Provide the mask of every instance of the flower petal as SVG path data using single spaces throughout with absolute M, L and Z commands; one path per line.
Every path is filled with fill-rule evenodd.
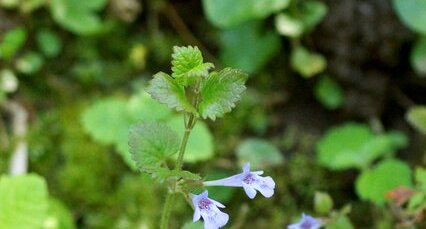
M 256 190 L 252 187 L 248 185 L 244 184 L 243 185 L 244 190 L 249 198 L 252 199 L 256 196 Z
M 213 202 L 217 207 L 221 208 L 225 208 L 225 206 L 219 202 L 209 198 L 209 200 Z
M 195 222 L 199 220 L 200 220 L 201 215 L 200 212 L 199 208 L 197 207 L 196 206 L 194 211 L 193 218 L 193 222 Z
M 242 168 L 243 168 L 243 172 L 245 173 L 249 173 L 250 171 L 250 163 L 248 162 L 244 164 Z

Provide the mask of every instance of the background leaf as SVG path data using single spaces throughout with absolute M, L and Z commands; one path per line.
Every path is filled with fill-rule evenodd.
M 410 187 L 411 185 L 412 174 L 411 170 L 408 165 L 404 162 L 398 160 L 392 159 L 388 159 L 388 160 L 380 162 L 375 168 L 369 171 L 365 171 L 357 178 L 356 183 L 356 190 L 358 194 L 362 199 L 371 201 L 377 204 L 382 204 L 386 201 L 385 196 L 386 193 L 399 186 L 403 186 Z
M 321 54 L 313 53 L 308 50 L 302 46 L 297 46 L 297 47 L 293 49 L 290 57 L 291 65 L 295 71 L 302 75 L 303 77 L 308 78 L 309 78 L 315 75 L 324 71 L 327 66 L 327 64 L 326 60 Z
M 411 29 L 417 32 L 421 33 L 426 34 L 426 1 L 422 0 L 393 0 L 393 5 L 395 9 L 397 14 L 405 25 Z
M 16 53 L 24 44 L 26 40 L 27 34 L 26 30 L 22 27 L 18 27 L 11 30 L 4 34 L 1 40 L 0 47 L 0 58 L 7 60 L 10 60 Z
M 42 227 L 47 215 L 48 205 L 48 193 L 45 180 L 37 175 L 31 174 L 29 175 L 24 175 L 12 177 L 6 176 L 5 175 L 0 178 L 0 228 L 27 229 L 42 229 Z
M 219 27 L 230 27 L 235 26 L 243 22 L 254 19 L 261 19 L 266 17 L 273 13 L 277 12 L 285 8 L 290 4 L 290 0 L 265 0 L 261 1 L 255 0 L 235 0 L 231 1 L 227 0 L 202 0 L 204 12 L 208 20 L 213 24 Z
M 237 147 L 236 152 L 238 158 L 239 164 L 243 164 L 249 161 L 251 166 L 254 169 L 262 169 L 282 164 L 285 161 L 279 149 L 267 141 L 262 139 L 251 138 L 245 140 Z
M 192 163 L 207 160 L 212 158 L 214 154 L 214 150 L 213 137 L 209 129 L 206 124 L 201 121 L 198 121 L 192 131 L 190 135 L 187 147 L 185 153 L 184 157 L 184 161 Z M 177 133 L 180 139 L 182 139 L 185 129 L 181 115 L 177 115 L 171 119 L 166 122 L 170 127 L 172 129 Z
M 314 94 L 317 100 L 321 102 L 326 108 L 331 109 L 335 109 L 341 107 L 344 102 L 344 95 L 342 90 L 338 83 L 333 80 L 329 77 L 322 77 L 316 84 L 314 90 Z
M 426 106 L 416 106 L 409 109 L 406 115 L 406 120 L 415 128 L 422 133 L 426 135 Z
M 407 141 L 405 136 L 398 132 L 390 132 L 386 134 L 378 135 L 374 135 L 367 125 L 352 123 L 348 123 L 341 126 L 330 129 L 325 135 L 317 144 L 317 153 L 320 164 L 334 170 L 339 170 L 351 168 L 363 168 L 367 166 L 376 159 L 386 154 L 389 154 L 406 145 Z
M 240 69 L 248 73 L 254 73 L 260 70 L 277 54 L 280 47 L 280 37 L 273 31 L 264 30 L 261 23 L 257 21 L 251 21 L 223 31 L 220 35 L 220 42 L 221 46 L 220 53 L 220 58 L 226 66 Z

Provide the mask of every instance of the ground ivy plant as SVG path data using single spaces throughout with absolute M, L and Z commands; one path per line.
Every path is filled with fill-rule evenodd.
M 242 187 L 250 199 L 254 198 L 258 190 L 264 197 L 270 197 L 274 194 L 275 183 L 271 177 L 262 177 L 263 171 L 250 171 L 250 164 L 246 163 L 243 167 L 243 171 L 236 175 L 218 180 L 203 182 L 199 175 L 191 171 L 183 170 L 183 164 L 186 148 L 191 132 L 199 119 L 209 119 L 214 120 L 231 111 L 235 106 L 246 88 L 245 83 L 248 76 L 240 70 L 228 68 L 217 71 L 211 71 L 215 66 L 211 63 L 205 63 L 198 47 L 173 47 L 171 75 L 161 72 L 155 74 L 149 84 L 147 91 L 153 99 L 183 114 L 183 120 L 185 127 L 183 138 L 179 139 L 178 134 L 164 123 L 154 122 L 139 123 L 131 126 L 129 130 L 129 144 L 132 157 L 141 172 L 148 173 L 166 185 L 168 190 L 161 219 L 160 228 L 164 229 L 168 228 L 172 208 L 176 200 L 176 196 L 182 194 L 194 209 L 193 221 L 197 221 L 202 217 L 204 221 L 204 227 L 215 229 L 226 225 L 230 216 L 218 209 L 226 206 L 208 197 L 207 190 L 197 195 L 190 192 L 196 188 L 207 186 L 219 186 Z

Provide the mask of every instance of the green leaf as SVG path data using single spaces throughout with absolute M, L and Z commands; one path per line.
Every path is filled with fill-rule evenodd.
M 337 82 L 328 77 L 322 77 L 316 84 L 314 90 L 314 94 L 317 100 L 321 102 L 326 108 L 331 109 L 335 109 L 341 107 L 344 102 L 344 97 L 343 92 L 341 88 Z
M 51 198 L 49 200 L 49 205 L 48 214 L 45 220 L 44 221 L 44 225 L 43 229 L 75 229 L 76 227 L 73 221 L 74 221 L 73 217 L 70 211 L 58 200 Z
M 191 132 L 186 149 L 184 157 L 184 161 L 192 163 L 207 160 L 212 158 L 214 154 L 214 149 L 213 138 L 212 134 L 208 128 L 206 124 L 201 121 L 198 121 Z M 179 135 L 179 139 L 182 139 L 185 129 L 182 119 L 182 116 L 178 115 L 167 121 L 167 124 Z
M 421 33 L 426 34 L 426 1 L 422 0 L 393 0 L 393 5 L 395 9 L 397 14 L 405 25 L 411 29 L 417 32 Z
M 230 27 L 235 26 L 243 22 L 254 19 L 262 19 L 268 17 L 268 16 L 285 8 L 290 4 L 290 0 L 264 0 L 260 1 L 256 0 L 235 0 L 231 1 L 227 0 L 202 0 L 203 8 L 207 18 L 210 22 L 216 26 L 221 27 Z
M 379 205 L 385 203 L 385 194 L 395 188 L 401 186 L 411 187 L 411 170 L 409 166 L 404 162 L 398 160 L 392 159 L 387 159 L 389 160 L 383 161 L 379 164 L 373 169 L 369 171 L 365 171 L 357 178 L 356 183 L 356 190 L 358 194 L 362 199 L 371 201 Z
M 426 169 L 421 167 L 417 167 L 415 171 L 415 180 L 416 182 L 420 187 L 423 191 L 426 191 Z
M 247 139 L 242 142 L 237 148 L 236 153 L 240 164 L 243 164 L 249 161 L 252 168 L 260 169 L 264 169 L 273 166 L 279 165 L 283 163 L 284 159 L 279 149 L 267 141 L 262 139 L 250 138 L 252 139 Z
M 31 74 L 36 72 L 40 70 L 42 66 L 44 61 L 41 55 L 37 53 L 33 52 L 29 52 L 24 55 L 18 59 L 16 61 L 15 66 L 19 72 L 26 74 Z
M 415 107 L 410 108 L 407 113 L 406 116 L 406 120 L 416 129 L 420 132 L 426 135 L 426 106 L 413 106 Z
M 416 210 L 425 200 L 426 202 L 426 192 L 419 192 L 415 194 L 409 199 L 408 206 L 407 206 L 409 210 Z
M 414 46 L 411 52 L 410 59 L 412 67 L 416 70 L 416 72 L 422 75 L 426 75 L 426 37 L 417 41 Z
M 170 170 L 166 168 L 160 168 L 155 172 L 154 177 L 160 180 L 166 180 L 170 178 L 178 179 L 182 178 L 192 180 L 201 180 L 201 177 L 197 174 L 192 173 L 188 171 L 182 170 Z
M 319 23 L 320 23 L 325 16 L 327 12 L 327 7 L 323 2 L 317 1 L 303 1 L 302 3 L 302 7 L 301 12 L 302 10 L 302 15 L 301 19 L 304 25 L 304 32 L 309 32 L 313 28 Z
M 0 58 L 7 60 L 10 60 L 16 53 L 24 44 L 26 40 L 27 36 L 27 34 L 26 30 L 22 27 L 17 27 L 5 33 L 0 44 Z
M 231 111 L 235 107 L 235 103 L 239 101 L 242 93 L 246 89 L 245 82 L 247 78 L 247 75 L 239 70 L 228 68 L 226 68 L 218 72 L 212 72 L 202 83 L 200 92 L 202 100 L 199 106 L 199 110 L 201 115 L 204 119 L 209 118 L 214 120 L 218 117 L 222 117 L 226 113 Z
M 28 175 L 24 175 L 12 177 L 8 176 L 2 176 L 0 179 L 0 228 L 9 229 L 42 229 L 44 221 L 46 218 L 48 207 L 48 195 L 47 186 L 45 180 L 37 175 L 32 174 Z
M 374 135 L 367 125 L 352 123 L 348 123 L 338 127 L 331 128 L 319 142 L 316 147 L 319 163 L 328 168 L 335 170 L 341 170 L 351 168 L 364 168 L 376 159 L 384 155 L 393 153 L 398 149 L 403 147 L 407 144 L 407 140 L 405 136 L 398 132 L 391 132 L 381 135 Z
M 60 39 L 56 33 L 52 31 L 48 30 L 41 30 L 37 33 L 36 38 L 37 44 L 42 53 L 47 57 L 52 58 L 58 56 L 62 48 L 62 43 Z
M 275 16 L 275 25 L 277 30 L 279 34 L 293 38 L 296 38 L 303 34 L 304 28 L 303 22 L 297 18 L 294 17 L 285 13 L 281 13 Z
M 129 100 L 127 104 L 127 110 L 130 116 L 133 121 L 152 121 L 165 120 L 171 117 L 173 113 L 173 111 L 163 104 L 158 103 L 157 101 L 150 97 L 150 95 L 144 90 L 140 90 L 139 92 L 132 96 Z
M 333 208 L 333 201 L 331 197 L 328 193 L 320 192 L 316 192 L 314 198 L 314 205 L 315 211 L 319 214 L 328 214 Z
M 136 163 L 139 170 L 152 173 L 157 171 L 160 167 L 160 163 L 165 161 L 169 157 L 178 152 L 180 140 L 177 134 L 168 126 L 162 123 L 145 123 L 143 124 L 136 124 L 131 126 L 129 130 L 129 139 L 130 153 L 132 154 L 132 158 Z
M 183 47 L 173 46 L 172 63 L 172 76 L 180 83 L 184 86 L 190 85 L 196 78 L 201 76 L 206 77 L 208 76 L 208 70 L 214 67 L 214 65 L 210 63 L 203 63 L 203 58 L 200 50 L 196 47 L 191 46 Z
M 315 75 L 324 71 L 327 66 L 327 64 L 326 60 L 321 54 L 313 53 L 309 51 L 305 48 L 302 46 L 297 46 L 292 52 L 290 58 L 291 64 L 294 70 L 296 71 L 304 77 L 309 78 Z
M 147 87 L 147 92 L 155 99 L 159 102 L 166 105 L 170 108 L 175 109 L 178 111 L 185 111 L 193 113 L 197 113 L 195 109 L 188 100 L 185 94 L 185 90 L 184 90 L 183 86 L 179 85 L 174 79 L 167 74 L 162 72 L 158 72 L 160 73 L 155 74 L 153 79 L 151 80 L 148 89 Z
M 220 53 L 220 58 L 225 65 L 235 68 L 241 69 L 246 72 L 251 73 L 255 73 L 261 69 L 279 52 L 281 43 L 280 42 L 280 37 L 273 31 L 267 30 L 266 32 L 260 21 L 252 21 L 223 31 L 220 35 L 220 42 L 221 46 Z
M 128 148 L 128 129 L 133 122 L 138 120 L 133 120 L 129 114 L 127 101 L 120 98 L 111 97 L 97 101 L 83 112 L 81 118 L 81 122 L 85 131 L 93 137 L 98 142 L 106 144 L 114 144 L 127 165 L 133 169 L 136 169 L 135 164 L 131 158 Z
M 279 34 L 293 38 L 298 38 L 304 33 L 310 32 L 319 22 L 323 19 L 327 12 L 327 8 L 325 4 L 321 2 L 315 1 L 304 1 L 301 3 L 301 7 L 296 13 L 292 11 L 287 12 L 283 12 L 277 15 L 275 19 L 275 25 L 277 30 Z
M 95 12 L 102 9 L 106 4 L 108 0 L 93 0 L 89 1 L 71 0 L 52 0 L 50 3 L 50 9 L 52 14 L 55 21 L 66 29 L 77 34 L 82 35 L 90 35 L 99 32 L 102 28 L 102 23 L 99 17 Z

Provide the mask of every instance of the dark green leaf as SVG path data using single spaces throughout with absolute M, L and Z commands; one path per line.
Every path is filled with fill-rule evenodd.
M 321 102 L 326 108 L 330 109 L 334 109 L 338 108 L 342 105 L 344 101 L 344 97 L 343 92 L 340 86 L 335 81 L 328 77 L 322 77 L 316 84 L 314 89 L 314 93 L 317 100 Z

